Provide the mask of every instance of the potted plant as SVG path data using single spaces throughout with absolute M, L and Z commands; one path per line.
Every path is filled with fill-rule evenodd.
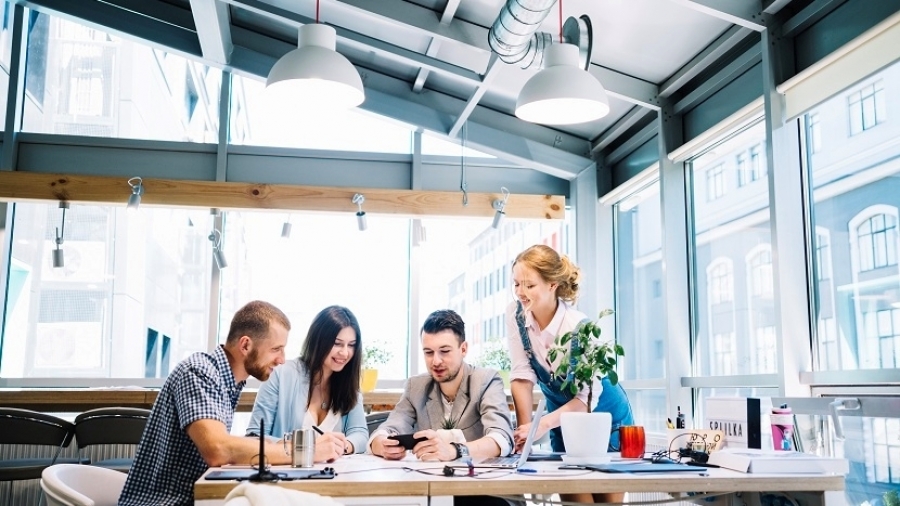
M 501 338 L 490 338 L 484 342 L 482 349 L 476 362 L 478 366 L 497 370 L 503 380 L 504 388 L 509 388 L 509 375 L 511 368 L 511 361 L 507 345 Z
M 612 420 L 611 414 L 603 412 L 591 413 L 594 380 L 600 381 L 606 376 L 613 385 L 618 384 L 618 376 L 615 370 L 617 358 L 625 355 L 622 346 L 610 341 L 600 341 L 601 331 L 599 320 L 613 313 L 610 308 L 601 312 L 596 321 L 589 321 L 558 337 L 548 352 L 549 361 L 553 364 L 559 356 L 561 360 L 555 372 L 557 376 L 565 378 L 561 388 L 569 390 L 573 395 L 586 388 L 588 392 L 586 413 L 562 413 L 560 419 L 564 441 L 582 438 L 586 434 L 597 434 L 609 437 Z
M 386 365 L 391 359 L 393 354 L 384 342 L 376 342 L 364 346 L 363 359 L 363 369 L 361 383 L 360 387 L 363 392 L 369 392 L 374 390 L 377 384 L 378 371 L 378 367 Z
M 548 352 L 548 357 L 551 363 L 562 357 L 556 372 L 557 377 L 566 377 L 561 388 L 568 388 L 573 395 L 586 387 L 588 388 L 587 410 L 589 413 L 592 400 L 594 379 L 601 380 L 606 376 L 613 385 L 618 384 L 618 376 L 615 370 L 618 356 L 624 356 L 624 351 L 621 345 L 608 341 L 603 343 L 599 339 L 602 331 L 599 325 L 599 319 L 614 313 L 610 308 L 600 313 L 597 321 L 589 321 L 558 337 Z

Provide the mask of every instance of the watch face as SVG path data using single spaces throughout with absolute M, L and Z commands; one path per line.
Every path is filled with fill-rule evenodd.
M 458 444 L 457 448 L 460 455 L 460 457 L 465 457 L 469 456 L 469 452 L 467 447 L 463 444 Z

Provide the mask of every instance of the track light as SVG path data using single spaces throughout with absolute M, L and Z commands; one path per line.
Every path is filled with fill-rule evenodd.
M 493 219 L 492 226 L 493 229 L 499 229 L 505 217 L 505 208 L 509 198 L 510 194 L 509 190 L 505 187 L 501 187 L 501 191 L 503 195 L 503 199 L 496 199 L 492 201 L 492 206 L 496 211 Z
M 56 248 L 52 251 L 52 264 L 53 268 L 60 268 L 64 267 L 64 253 L 61 247 L 64 241 L 64 231 L 66 210 L 69 209 L 69 203 L 66 201 L 60 201 L 59 208 L 62 209 L 62 214 L 61 227 L 56 228 L 55 241 Z
M 219 230 L 213 228 L 213 229 L 207 238 L 213 243 L 213 254 L 216 265 L 219 270 L 224 269 L 228 265 L 221 247 L 222 238 Z
M 365 201 L 364 195 L 357 193 L 352 197 L 352 203 L 357 204 L 358 210 L 356 214 L 358 225 L 359 231 L 365 231 L 367 228 L 366 213 L 362 209 L 362 205 Z
M 144 190 L 141 177 L 133 177 L 128 180 L 129 187 L 130 185 L 132 189 L 132 193 L 129 197 L 127 205 L 128 210 L 136 211 L 139 208 Z

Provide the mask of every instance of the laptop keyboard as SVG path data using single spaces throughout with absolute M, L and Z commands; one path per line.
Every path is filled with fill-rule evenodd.
M 478 464 L 493 465 L 515 465 L 519 459 L 519 455 L 504 457 L 491 457 L 483 459 Z

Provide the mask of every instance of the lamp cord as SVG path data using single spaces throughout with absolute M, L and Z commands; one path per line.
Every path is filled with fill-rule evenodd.
M 564 43 L 563 36 L 563 0 L 558 0 L 559 6 L 559 31 L 560 43 Z

